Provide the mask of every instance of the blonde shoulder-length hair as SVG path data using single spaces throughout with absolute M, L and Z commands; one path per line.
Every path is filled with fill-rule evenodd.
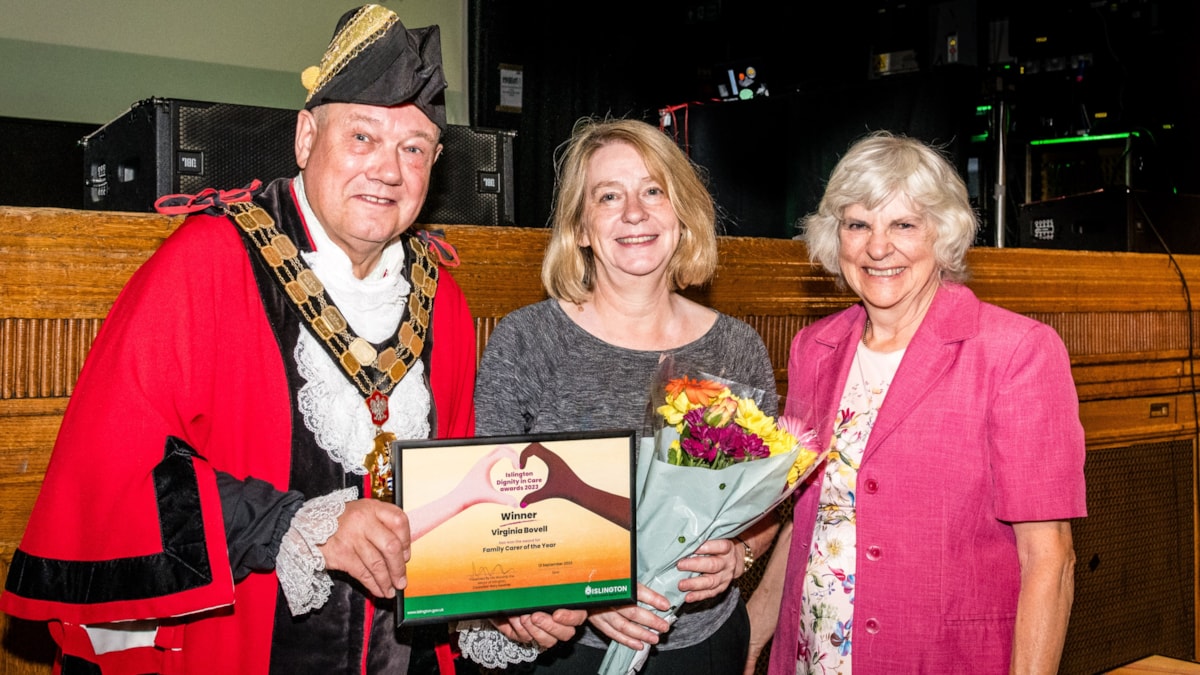
M 914 208 L 934 226 L 933 250 L 938 272 L 942 281 L 963 282 L 968 276 L 965 254 L 976 237 L 978 220 L 970 202 L 964 181 L 942 152 L 916 139 L 881 131 L 872 133 L 854 143 L 833 170 L 817 210 L 804 219 L 802 237 L 806 243 L 810 259 L 844 282 L 838 261 L 840 243 L 839 232 L 845 209 L 856 204 L 872 211 L 897 195 L 905 197 Z
M 708 282 L 717 268 L 717 250 L 714 203 L 696 167 L 667 135 L 645 122 L 628 119 L 599 120 L 586 118 L 577 122 L 569 140 L 559 148 L 560 155 L 556 163 L 556 183 L 550 238 L 542 266 L 541 277 L 547 292 L 553 298 L 578 304 L 589 299 L 594 288 L 595 264 L 591 249 L 579 245 L 586 226 L 584 219 L 588 162 L 598 149 L 612 143 L 627 143 L 639 153 L 652 177 L 663 186 L 681 227 L 680 241 L 666 268 L 673 291 Z

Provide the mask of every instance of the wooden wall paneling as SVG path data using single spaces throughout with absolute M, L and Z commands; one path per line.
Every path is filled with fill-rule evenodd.
M 1080 417 L 1085 430 L 1089 450 L 1138 442 L 1178 439 L 1190 439 L 1195 426 L 1195 419 L 1190 394 L 1173 394 L 1171 395 L 1083 401 L 1080 405 Z
M 1190 385 L 1184 380 L 1187 376 L 1185 368 L 1186 362 L 1183 358 L 1163 359 L 1148 359 L 1140 361 L 1126 361 L 1111 363 L 1098 362 L 1093 364 L 1081 363 L 1076 358 L 1073 373 L 1080 400 L 1089 400 L 1175 393 Z
M 0 261 L 0 284 L 5 297 L 4 317 L 39 318 L 103 318 L 124 283 L 177 225 L 180 219 L 151 214 L 76 211 L 65 209 L 22 209 L 0 206 Z
M 540 282 L 540 267 L 549 231 L 541 229 L 473 226 L 449 226 L 445 228 L 447 241 L 455 247 L 462 262 L 461 266 L 451 270 L 454 279 L 462 287 L 474 316 L 481 318 L 498 318 L 515 309 L 546 297 Z
M 36 496 L 41 485 L 50 456 L 49 449 L 53 443 L 67 402 L 66 398 L 0 400 L 0 468 L 0 550 L 7 550 L 10 555 L 22 535 Z
M 70 396 L 86 355 L 101 325 L 102 319 L 38 319 L 0 318 L 0 399 Z
M 967 253 L 972 275 L 970 284 L 980 297 L 1023 314 L 1039 312 L 1099 312 L 1180 311 L 1186 306 L 1180 278 L 1165 254 L 982 248 Z M 1193 284 L 1200 281 L 1200 255 L 1175 256 L 1186 276 Z
M 55 437 L 67 402 L 67 398 L 20 398 L 0 397 L 0 516 L 0 578 L 6 578 L 13 554 L 21 538 L 42 482 L 50 455 L 49 450 Z M 3 648 L 0 658 L 0 672 L 4 675 L 45 675 L 50 672 L 54 654 L 53 644 L 44 623 L 24 621 L 0 613 L 0 644 Z
M 1139 311 L 1038 312 L 1027 312 L 1029 316 L 1054 326 L 1063 334 L 1069 350 L 1079 363 L 1089 360 L 1111 361 L 1114 356 L 1122 354 L 1141 355 L 1173 356 L 1186 354 L 1188 338 L 1187 314 L 1181 301 L 1178 309 L 1169 310 Z

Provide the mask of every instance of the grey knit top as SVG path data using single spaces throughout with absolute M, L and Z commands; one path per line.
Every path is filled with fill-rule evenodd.
M 643 428 L 652 379 L 662 355 L 667 353 L 708 373 L 766 391 L 762 410 L 775 416 L 778 404 L 772 365 L 758 332 L 743 322 L 720 313 L 711 329 L 697 340 L 669 352 L 631 350 L 609 344 L 588 333 L 570 319 L 556 300 L 550 299 L 514 311 L 502 319 L 490 337 L 478 373 L 475 396 L 477 435 L 495 435 L 630 428 L 639 431 Z M 732 586 L 725 593 L 707 601 L 685 605 L 675 625 L 656 647 L 660 650 L 679 649 L 702 642 L 715 632 L 731 614 L 738 603 L 738 590 Z M 604 648 L 608 640 L 588 625 L 579 638 L 583 645 Z

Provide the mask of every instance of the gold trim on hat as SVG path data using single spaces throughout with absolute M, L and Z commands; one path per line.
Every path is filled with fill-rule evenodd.
M 398 21 L 398 16 L 392 11 L 378 5 L 366 5 L 357 12 L 332 39 L 322 59 L 315 81 L 309 82 L 309 75 L 308 71 L 301 77 L 309 91 L 306 102 L 310 101 L 315 94 L 340 72 L 359 54 L 383 36 L 392 25 Z

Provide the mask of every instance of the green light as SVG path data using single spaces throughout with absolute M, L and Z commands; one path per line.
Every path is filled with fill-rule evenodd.
M 1062 144 L 1071 143 L 1126 139 L 1133 137 L 1135 138 L 1141 135 L 1137 132 L 1106 134 L 1094 136 L 1067 137 L 1054 139 L 1034 140 L 1029 143 L 1033 146 Z
M 982 133 L 971 136 L 970 143 L 977 143 L 986 142 L 989 138 L 989 132 L 984 132 Z
M 983 115 L 988 113 L 992 111 L 992 105 L 981 105 L 976 107 L 976 115 Z

